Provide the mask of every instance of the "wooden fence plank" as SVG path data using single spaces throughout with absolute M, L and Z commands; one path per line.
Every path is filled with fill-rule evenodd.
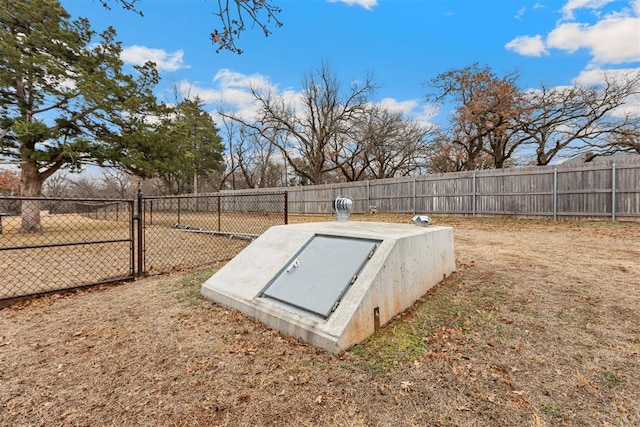
M 340 194 L 354 199 L 354 213 L 368 213 L 371 206 L 376 206 L 379 212 L 536 216 L 568 216 L 583 217 L 640 218 L 640 160 L 617 162 L 603 162 L 590 164 L 522 167 L 496 170 L 483 170 L 441 174 L 436 174 L 347 183 L 339 183 L 300 187 L 285 187 L 253 190 L 258 191 L 284 190 L 289 192 L 289 213 L 332 213 L 332 201 Z

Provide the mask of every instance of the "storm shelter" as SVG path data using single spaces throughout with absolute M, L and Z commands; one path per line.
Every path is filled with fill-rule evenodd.
M 276 226 L 269 229 L 203 284 L 201 290 L 204 296 L 256 319 L 275 329 L 333 353 L 337 353 L 363 340 L 397 314 L 408 308 L 429 289 L 455 270 L 453 232 L 452 228 L 435 226 L 419 227 L 412 225 L 369 222 L 343 221 Z
M 320 235 L 315 234 L 303 247 L 285 267 L 266 287 L 261 296 L 317 315 L 325 319 L 336 309 L 342 297 L 350 285 L 354 283 L 360 271 L 372 256 L 381 240 L 360 239 L 340 236 Z

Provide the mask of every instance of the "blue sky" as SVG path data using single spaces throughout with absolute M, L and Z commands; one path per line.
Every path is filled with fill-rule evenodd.
M 213 112 L 221 106 L 250 115 L 252 110 L 248 86 L 266 86 L 293 98 L 300 89 L 303 75 L 316 70 L 323 61 L 328 64 L 345 86 L 372 73 L 378 88 L 372 101 L 380 102 L 412 119 L 438 122 L 445 113 L 436 111 L 427 103 L 425 83 L 440 73 L 477 63 L 490 66 L 498 75 L 518 69 L 522 88 L 537 88 L 542 83 L 548 86 L 568 85 L 578 81 L 595 84 L 601 77 L 602 70 L 619 71 L 640 68 L 640 0 L 299 0 L 271 0 L 283 10 L 279 17 L 284 24 L 265 39 L 259 29 L 244 31 L 239 40 L 243 55 L 226 52 L 217 53 L 208 36 L 217 23 L 212 13 L 218 1 L 210 0 L 141 0 L 138 4 L 144 13 L 142 17 L 114 6 L 110 12 L 102 8 L 98 0 L 60 0 L 72 17 L 86 16 L 94 29 L 100 31 L 112 25 L 124 47 L 123 59 L 131 65 L 153 59 L 158 65 L 163 79 L 156 92 L 162 101 L 173 101 L 173 87 L 179 88 L 182 96 L 197 95 L 207 102 L 207 108 Z

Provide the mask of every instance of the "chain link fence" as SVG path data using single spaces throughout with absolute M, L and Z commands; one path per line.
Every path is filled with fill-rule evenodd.
M 144 274 L 155 274 L 175 270 L 187 269 L 229 260 L 271 226 L 287 223 L 287 194 L 283 192 L 255 194 L 222 194 L 163 197 L 146 197 L 142 199 L 144 232 L 143 253 Z
M 0 300 L 47 293 L 84 286 L 127 280 L 134 278 L 134 230 L 132 220 L 134 200 L 111 200 L 106 205 L 103 200 L 87 199 L 22 198 L 0 198 Z
M 190 269 L 229 260 L 271 226 L 287 223 L 287 194 L 283 192 L 272 193 L 227 195 L 221 194 L 156 197 L 143 197 L 140 193 L 137 200 L 0 197 L 0 301 L 100 284 L 130 280 L 138 276 Z

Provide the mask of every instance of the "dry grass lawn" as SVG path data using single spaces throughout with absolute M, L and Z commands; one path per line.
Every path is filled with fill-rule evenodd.
M 0 425 L 238 426 L 286 425 L 411 426 L 519 425 L 617 426 L 640 424 L 640 223 L 439 217 L 434 217 L 436 224 L 454 226 L 458 271 L 368 340 L 339 355 L 331 355 L 273 331 L 248 318 L 199 297 L 199 286 L 216 268 L 151 278 L 90 291 L 42 298 L 0 310 Z M 353 219 L 409 222 L 410 215 L 353 217 Z M 331 217 L 295 217 L 292 221 L 327 220 Z
M 138 258 L 132 253 L 137 234 L 133 229 L 127 212 L 111 212 L 106 216 L 89 217 L 78 214 L 61 214 L 42 216 L 43 233 L 20 233 L 21 220 L 18 216 L 3 217 L 3 231 L 0 235 L 0 280 L 0 299 L 52 291 L 95 283 L 102 283 L 123 280 L 133 275 L 132 268 Z M 247 240 L 186 231 L 172 227 L 179 220 L 183 224 L 204 229 L 244 235 L 258 235 L 273 225 L 283 224 L 284 217 L 283 213 L 225 212 L 221 214 L 200 212 L 180 214 L 156 212 L 147 216 L 144 234 L 144 261 L 146 274 L 151 275 L 192 269 L 231 259 L 248 244 Z

